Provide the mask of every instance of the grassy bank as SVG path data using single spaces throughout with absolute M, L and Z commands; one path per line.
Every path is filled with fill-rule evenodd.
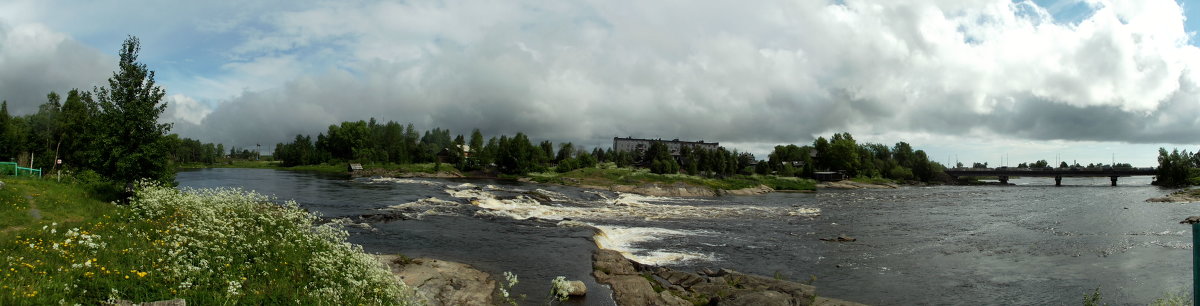
M 310 171 L 330 173 L 346 173 L 347 169 L 348 163 L 343 163 L 308 165 L 302 165 L 289 167 L 285 167 L 276 161 L 258 161 L 238 160 L 220 163 L 210 164 L 204 164 L 196 163 L 179 165 L 178 168 L 183 169 L 226 168 L 278 169 L 282 170 L 305 171 Z M 449 172 L 458 173 L 458 170 L 454 169 L 453 165 L 446 164 L 442 164 L 440 168 L 434 163 L 399 164 L 387 163 L 372 163 L 368 164 L 362 164 L 365 171 L 383 171 L 401 173 L 421 173 L 434 174 L 439 173 L 435 169 L 439 170 L 444 173 Z
M 317 218 L 290 203 L 273 205 L 265 196 L 237 190 L 203 190 L 184 192 L 168 187 L 143 186 L 129 205 L 117 205 L 97 200 L 82 184 L 0 177 L 7 185 L 0 189 L 0 250 L 4 255 L 0 264 L 5 281 L 0 286 L 0 305 L 79 303 L 93 304 L 114 298 L 142 302 L 183 298 L 190 304 L 407 304 L 411 293 L 359 247 L 345 242 L 346 231 L 326 225 L 316 225 Z
M 646 169 L 620 168 L 614 167 L 609 164 L 600 167 L 579 169 L 564 173 L 550 172 L 534 173 L 528 174 L 531 179 L 538 182 L 571 185 L 611 186 L 616 185 L 640 185 L 649 183 L 668 184 L 681 183 L 723 190 L 734 190 L 755 187 L 759 185 L 765 185 L 777 190 L 815 190 L 815 181 L 800 178 L 753 175 L 742 175 L 723 178 L 709 178 L 680 174 L 655 174 Z
M 756 175 L 740 175 L 717 179 L 681 174 L 652 174 L 648 169 L 618 168 L 609 162 L 593 168 L 583 168 L 564 173 L 549 171 L 529 174 L 525 176 L 511 176 L 510 178 L 527 177 L 537 182 L 570 185 L 610 186 L 615 185 L 640 185 L 649 183 L 670 184 L 681 183 L 723 190 L 733 190 L 756 187 L 760 185 L 765 185 L 776 190 L 816 190 L 815 180 L 798 178 Z M 314 171 L 332 173 L 343 173 L 347 171 L 345 164 L 328 164 L 281 167 L 276 163 L 263 161 L 243 161 L 229 164 L 218 164 L 211 167 L 226 168 L 265 168 L 302 171 Z M 437 165 L 433 163 L 409 164 L 363 164 L 364 172 L 384 175 L 393 174 L 410 174 L 415 173 L 436 174 Z M 442 164 L 439 170 L 443 173 L 459 173 L 450 165 Z
M 885 178 L 858 177 L 856 177 L 849 180 L 859 183 L 880 185 L 893 184 L 900 184 L 904 182 Z

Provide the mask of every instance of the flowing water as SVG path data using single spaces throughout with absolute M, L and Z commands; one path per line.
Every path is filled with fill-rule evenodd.
M 1084 294 L 1100 289 L 1105 302 L 1112 304 L 1145 304 L 1169 294 L 1188 295 L 1191 287 L 1191 228 L 1177 223 L 1188 215 L 1200 215 L 1200 204 L 1147 203 L 1143 200 L 1170 192 L 1149 185 L 1150 177 L 1121 178 L 1119 187 L 1110 187 L 1108 178 L 1066 178 L 1060 188 L 1049 178 L 1012 179 L 1016 186 L 943 186 L 874 190 L 823 190 L 814 194 L 785 193 L 711 198 L 666 198 L 494 180 L 370 179 L 311 173 L 258 169 L 209 169 L 179 173 L 180 187 L 240 187 L 296 201 L 303 207 L 333 218 L 371 215 L 392 217 L 368 222 L 370 228 L 350 227 L 351 241 L 371 252 L 425 256 L 467 263 L 494 275 L 510 270 L 522 278 L 514 292 L 526 295 L 525 305 L 544 302 L 551 278 L 561 275 L 588 283 L 589 298 L 573 302 L 590 306 L 611 304 L 610 292 L 590 278 L 590 252 L 597 247 L 619 250 L 634 260 L 690 271 L 708 266 L 813 283 L 821 295 L 878 305 L 940 304 L 995 304 L 1000 305 L 1079 304 Z M 820 241 L 841 235 L 857 238 L 853 243 Z

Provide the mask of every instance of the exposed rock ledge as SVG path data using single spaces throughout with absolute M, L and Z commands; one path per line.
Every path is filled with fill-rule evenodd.
M 817 184 L 817 188 L 840 189 L 894 189 L 900 187 L 894 183 L 881 184 L 861 183 L 848 180 L 841 180 L 843 181 L 829 182 L 822 182 Z
M 857 303 L 817 297 L 813 286 L 781 280 L 751 275 L 724 269 L 716 272 L 706 271 L 696 274 L 671 270 L 667 268 L 645 265 L 626 259 L 617 251 L 598 249 L 593 254 L 593 275 L 600 282 L 612 287 L 614 299 L 618 305 L 677 305 L 681 306 L 705 304 L 711 305 L 863 305 Z
M 775 191 L 775 190 L 765 185 L 760 185 L 753 187 L 746 188 L 734 190 L 719 190 L 717 194 L 726 195 L 756 195 L 770 193 Z
M 629 185 L 613 185 L 608 187 L 591 185 L 579 185 L 578 187 L 585 188 L 637 194 L 652 196 L 683 197 L 711 197 L 719 195 L 716 191 L 707 187 L 689 185 L 681 182 L 668 185 L 653 183 L 635 186 Z
M 377 169 L 366 169 L 363 170 L 351 172 L 351 176 L 356 177 L 383 177 L 406 178 L 460 178 L 464 176 L 457 173 L 451 172 L 423 173 L 425 172 L 406 172 L 399 170 Z M 451 166 L 445 165 L 443 167 L 449 167 Z
M 394 255 L 376 255 L 377 259 L 388 266 L 391 272 L 416 292 L 426 305 L 436 306 L 441 305 L 495 305 L 493 298 L 497 283 L 488 274 L 464 264 L 427 258 L 408 259 Z
M 1200 202 L 1200 189 L 1184 189 L 1162 197 L 1153 198 L 1145 200 L 1148 202 L 1158 202 L 1177 203 Z

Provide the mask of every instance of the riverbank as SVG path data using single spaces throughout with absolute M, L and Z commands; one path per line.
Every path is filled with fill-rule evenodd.
M 1200 188 L 1194 188 L 1192 189 L 1186 189 L 1177 191 L 1162 197 L 1151 198 L 1146 200 L 1148 202 L 1177 203 L 1181 203 L 1200 202 Z
M 307 171 L 348 175 L 359 177 L 370 177 L 374 176 L 395 177 L 459 178 L 465 176 L 451 165 L 430 163 L 404 164 L 381 163 L 375 164 L 363 164 L 363 170 L 349 172 L 347 163 L 329 164 L 303 165 L 285 167 L 277 161 L 232 160 L 211 164 L 200 164 L 196 163 L 179 165 L 178 169 L 234 168 L 263 169 L 269 169 L 299 171 Z
M 546 172 L 528 174 L 523 180 L 533 182 L 632 193 L 655 196 L 697 196 L 746 195 L 767 193 L 778 190 L 803 191 L 816 191 L 816 181 L 808 179 L 757 175 L 739 175 L 722 178 L 710 178 L 680 174 L 654 174 L 645 169 L 608 167 L 601 167 L 577 169 L 566 173 Z
M 401 285 L 378 263 L 358 247 L 345 242 L 346 232 L 334 226 L 316 224 L 317 218 L 290 201 L 280 206 L 263 195 L 235 190 L 208 190 L 185 193 L 170 187 L 142 186 L 134 199 L 124 206 L 97 200 L 85 183 L 66 178 L 62 184 L 49 180 L 4 177 L 0 193 L 0 247 L 6 255 L 0 265 L 6 282 L 0 287 L 0 304 L 95 304 L 109 299 L 143 302 L 181 299 L 194 304 L 259 304 L 286 301 L 304 304 L 358 303 L 367 304 L 409 304 L 415 302 L 406 286 Z

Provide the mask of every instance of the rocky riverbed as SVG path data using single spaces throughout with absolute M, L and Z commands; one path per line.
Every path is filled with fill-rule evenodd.
M 667 268 L 643 264 L 630 260 L 613 250 L 597 249 L 592 255 L 593 275 L 597 281 L 609 286 L 613 291 L 612 298 L 617 305 L 769 305 L 818 305 L 827 306 L 842 305 L 853 306 L 862 304 L 817 296 L 815 287 L 795 282 L 747 274 L 725 269 L 714 271 L 707 269 L 694 273 L 681 272 Z M 496 278 L 465 264 L 429 258 L 411 259 L 396 255 L 376 255 L 377 259 L 388 267 L 397 278 L 411 288 L 421 301 L 428 305 L 498 305 L 500 301 Z M 587 288 L 577 288 L 573 295 L 586 295 Z M 584 283 L 575 281 L 572 285 L 582 287 Z
M 863 305 L 857 303 L 820 297 L 816 296 L 816 288 L 809 285 L 778 279 L 746 274 L 726 269 L 715 271 L 708 269 L 695 273 L 682 272 L 662 267 L 641 264 L 623 257 L 618 251 L 599 249 L 593 252 L 593 276 L 599 281 L 610 286 L 613 290 L 613 297 L 618 305 L 782 305 Z
M 427 305 L 435 306 L 446 305 L 495 305 L 494 294 L 497 288 L 497 283 L 490 275 L 465 264 L 428 258 L 409 259 L 396 255 L 376 255 L 377 259 L 388 267 L 394 275 L 415 291 L 418 297 Z
M 879 184 L 865 183 L 846 180 L 841 181 L 823 182 L 817 184 L 817 187 L 821 189 L 894 189 L 899 187 L 899 185 L 893 183 Z
M 1200 202 L 1200 189 L 1186 189 L 1177 191 L 1162 197 L 1151 198 L 1146 200 L 1148 202 L 1183 203 L 1196 202 Z

